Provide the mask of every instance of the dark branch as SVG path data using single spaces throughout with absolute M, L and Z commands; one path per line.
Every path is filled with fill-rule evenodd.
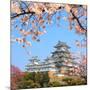
M 70 11 L 73 17 L 73 19 L 75 19 L 82 30 L 83 29 L 85 31 L 87 31 L 81 24 L 78 18 L 78 16 L 77 18 L 73 12 L 72 13 L 72 8 Z
M 35 12 L 22 12 L 22 13 L 14 15 L 15 16 L 11 16 L 11 19 L 13 19 L 20 16 L 27 14 L 31 14 L 31 16 L 35 14 Z

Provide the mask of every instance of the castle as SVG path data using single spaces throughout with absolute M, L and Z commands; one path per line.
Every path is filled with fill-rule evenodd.
M 70 48 L 66 43 L 59 41 L 58 42 L 54 48 L 56 49 L 54 50 L 56 51 L 52 52 L 52 55 L 44 60 L 44 62 L 40 62 L 40 61 L 37 56 L 33 57 L 30 59 L 30 62 L 27 66 L 26 64 L 26 68 L 28 72 L 48 72 L 50 77 L 53 77 L 54 75 L 60 77 L 61 76 L 70 75 L 68 76 L 73 75 L 78 75 L 79 74 L 77 68 L 78 68 L 78 64 L 74 62 L 72 56 L 71 58 L 71 54 L 69 48 Z M 76 69 L 77 71 L 78 72 L 75 71 Z

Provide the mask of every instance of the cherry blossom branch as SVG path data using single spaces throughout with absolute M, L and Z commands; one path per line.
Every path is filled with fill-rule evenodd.
M 18 14 L 17 14 L 13 16 L 11 16 L 11 19 L 13 19 L 20 16 L 27 14 L 32 14 L 30 16 L 34 15 L 35 13 L 36 12 L 32 12 L 28 11 L 30 12 L 25 12 Z
M 80 28 L 86 32 L 88 31 L 81 25 L 81 24 L 79 20 L 75 15 L 72 10 L 72 8 L 70 11 L 73 17 L 73 19 L 75 19 L 80 27 Z

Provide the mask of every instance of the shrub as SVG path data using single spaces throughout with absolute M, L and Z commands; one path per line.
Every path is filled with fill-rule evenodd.
M 62 80 L 63 81 L 67 83 L 67 85 L 84 85 L 86 83 L 85 79 L 84 79 L 80 77 L 67 77 Z
M 57 81 L 54 81 L 49 83 L 49 87 L 59 87 L 60 85 L 61 84 Z

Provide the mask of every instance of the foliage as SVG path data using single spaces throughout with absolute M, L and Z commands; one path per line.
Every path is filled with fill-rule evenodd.
M 18 80 L 18 81 L 14 83 L 16 86 L 16 88 L 21 89 L 35 88 L 43 87 L 47 87 L 48 85 L 49 80 L 48 73 L 46 72 L 42 73 L 44 72 L 40 72 L 34 73 L 36 72 L 28 73 L 30 72 L 25 72 L 24 76 Z M 11 77 L 14 79 L 15 79 L 15 77 Z M 12 78 L 11 81 L 13 81 Z M 20 77 L 20 76 L 19 75 L 19 77 Z M 12 87 L 13 87 L 13 86 L 12 85 Z
M 50 82 L 49 85 L 49 87 L 59 87 L 60 85 L 61 84 L 57 81 L 53 81 L 55 82 Z
M 24 77 L 24 73 L 17 67 L 13 65 L 11 67 L 11 90 L 15 90 L 19 87 L 17 86 L 19 81 Z
M 46 33 L 47 32 L 46 28 L 47 26 L 52 24 L 54 20 L 53 18 L 55 18 L 57 26 L 59 26 L 60 22 L 59 24 L 61 18 L 62 18 L 67 21 L 69 22 L 69 27 L 71 31 L 74 28 L 76 31 L 76 33 L 81 34 L 86 35 L 87 29 L 87 6 L 83 5 L 77 5 L 67 4 L 47 3 L 43 2 L 43 3 L 38 2 L 40 3 L 33 2 L 17 1 L 12 0 L 11 3 L 11 17 L 12 31 L 11 29 L 12 33 L 12 37 L 13 35 L 11 42 L 12 41 L 18 42 L 23 45 L 22 46 L 24 49 L 27 46 L 31 46 L 31 42 L 27 40 L 27 37 L 31 36 L 30 38 L 35 41 L 39 42 L 40 40 L 39 36 L 40 36 Z M 13 33 L 14 31 L 18 33 L 19 33 L 20 37 L 14 36 L 13 37 L 14 34 Z M 67 13 L 67 16 L 64 16 L 60 14 L 64 12 Z
M 40 86 L 40 84 L 38 83 L 34 83 L 33 80 L 21 80 L 18 84 L 18 88 L 20 89 L 24 89 L 35 88 L 39 88 Z
M 85 55 L 83 55 L 82 58 L 82 60 L 79 65 L 80 70 L 80 74 L 82 77 L 86 77 L 87 75 L 87 59 Z
M 67 76 L 69 77 L 63 77 L 63 79 L 59 80 L 59 79 L 56 81 L 50 81 L 50 79 L 48 75 L 48 72 L 31 72 L 33 73 L 29 72 L 23 72 L 23 74 L 18 74 L 14 72 L 12 73 L 15 73 L 11 75 L 11 90 L 22 89 L 36 88 L 47 87 L 55 87 L 64 86 L 79 85 L 83 85 L 87 84 L 87 77 L 72 76 L 71 77 Z M 13 70 L 15 71 L 19 72 L 17 70 Z M 16 68 L 19 70 L 17 67 Z M 15 65 L 14 68 L 15 69 Z
M 67 77 L 62 80 L 62 81 L 66 82 L 68 86 L 69 84 L 69 86 L 72 85 L 85 85 L 86 84 L 86 80 L 84 78 L 78 77 Z

